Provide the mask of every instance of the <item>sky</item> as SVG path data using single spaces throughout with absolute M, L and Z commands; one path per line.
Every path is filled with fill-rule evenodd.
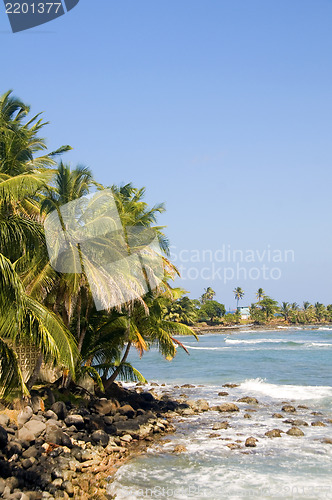
M 0 93 L 9 89 L 31 106 L 33 114 L 42 111 L 49 124 L 44 132 L 50 149 L 69 143 L 74 149 L 62 158 L 74 167 L 78 162 L 89 166 L 98 181 L 106 185 L 131 182 L 138 187 L 146 186 L 146 201 L 150 204 L 165 202 L 167 211 L 159 218 L 170 240 L 172 261 L 182 270 L 182 279 L 174 282 L 198 298 L 209 285 L 216 291 L 216 299 L 231 308 L 235 305 L 233 289 L 239 285 L 246 293 L 240 305 L 248 305 L 256 300 L 255 293 L 260 286 L 277 301 L 332 303 L 332 234 L 331 227 L 332 145 L 331 141 L 332 109 L 332 0 L 282 0 L 158 0 L 80 0 L 79 4 L 64 16 L 40 27 L 12 34 L 3 3 L 0 7 L 0 38 L 1 46 Z

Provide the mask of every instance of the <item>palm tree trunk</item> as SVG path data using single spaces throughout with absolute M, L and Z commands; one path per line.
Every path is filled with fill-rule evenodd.
M 113 373 L 109 379 L 108 378 L 104 384 L 104 387 L 105 391 L 108 389 L 115 380 L 117 377 L 120 371 L 122 364 L 125 363 L 129 353 L 131 345 L 131 341 L 128 341 L 128 343 L 124 354 L 118 366 Z
M 43 362 L 43 355 L 44 354 L 40 353 L 38 358 L 34 369 L 29 379 L 26 384 L 26 385 L 29 391 L 30 390 L 36 382 L 39 376 L 41 367 Z

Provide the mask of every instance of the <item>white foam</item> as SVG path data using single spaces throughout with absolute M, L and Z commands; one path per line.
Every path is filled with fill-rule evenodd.
M 289 340 L 279 339 L 250 339 L 246 340 L 242 339 L 232 339 L 226 338 L 224 343 L 237 344 L 251 344 L 270 343 L 289 343 Z
M 202 347 L 190 346 L 183 344 L 186 349 L 201 350 L 218 350 L 216 351 L 227 349 L 227 347 Z
M 288 399 L 311 400 L 317 400 L 325 398 L 332 398 L 332 387 L 326 386 L 317 386 L 283 385 L 273 384 L 265 382 L 263 379 L 258 378 L 247 380 L 240 385 L 241 389 L 244 389 L 253 393 L 259 393 L 277 399 Z

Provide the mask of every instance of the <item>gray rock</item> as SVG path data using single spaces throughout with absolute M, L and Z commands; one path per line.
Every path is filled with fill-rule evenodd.
M 74 493 L 74 488 L 72 483 L 70 482 L 72 481 L 67 480 L 62 483 L 62 487 L 67 493 L 70 497 L 73 497 Z
M 10 420 L 8 416 L 5 414 L 0 414 L 0 426 L 4 426 L 5 427 L 9 424 Z
M 30 434 L 34 436 L 34 439 L 38 438 L 45 430 L 46 428 L 46 424 L 38 420 L 29 420 L 29 421 L 25 423 L 23 427 L 18 431 L 18 436 L 20 440 L 24 440 L 26 439 L 25 435 L 30 433 Z
M 239 402 L 241 402 L 249 404 L 259 404 L 258 400 L 256 398 L 247 396 L 245 397 L 243 397 L 237 400 Z
M 31 407 L 30 406 L 26 406 L 18 415 L 17 420 L 19 426 L 23 426 L 27 421 L 29 421 L 33 414 L 33 411 Z
M 132 418 L 134 417 L 136 413 L 134 409 L 129 405 L 128 404 L 123 406 L 119 408 L 118 407 L 117 413 L 121 414 L 119 415 L 124 415 L 128 417 L 128 418 Z
M 58 420 L 58 417 L 56 413 L 50 409 L 51 410 L 46 411 L 44 414 L 47 419 Z
M 104 447 L 106 447 L 107 446 L 109 441 L 109 437 L 107 433 L 101 430 L 98 430 L 94 432 L 91 437 L 93 441 L 97 444 L 99 444 Z
M 71 426 L 73 425 L 79 430 L 84 428 L 84 420 L 82 416 L 78 414 L 71 414 L 73 415 L 68 415 L 65 419 L 65 423 L 67 426 Z
M 68 412 L 66 406 L 64 402 L 60 401 L 59 401 L 52 404 L 51 409 L 57 416 L 60 420 L 64 420 L 66 417 Z
M 16 455 L 20 456 L 22 453 L 22 446 L 19 442 L 15 441 L 12 441 L 7 444 L 7 456 L 10 457 L 16 454 Z
M 25 458 L 37 458 L 40 454 L 40 453 L 36 447 L 37 446 L 31 446 L 23 452 L 22 455 Z
M 0 478 L 0 495 L 2 495 L 6 486 L 6 483 L 4 479 L 2 478 Z
M 6 446 L 8 442 L 8 434 L 4 427 L 0 426 L 0 448 L 1 450 L 6 447 Z
M 36 458 L 32 457 L 31 458 L 27 458 L 25 459 L 21 462 L 24 469 L 28 469 L 29 468 L 36 463 Z

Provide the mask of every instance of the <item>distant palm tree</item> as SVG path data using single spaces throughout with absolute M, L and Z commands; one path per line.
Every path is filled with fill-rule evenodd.
M 291 304 L 291 307 L 292 311 L 298 311 L 299 309 L 299 305 L 295 302 Z
M 204 304 L 209 300 L 213 300 L 213 299 L 216 294 L 216 292 L 210 287 L 206 288 L 208 289 L 203 289 L 206 291 L 202 294 L 201 298 L 201 302 Z
M 235 296 L 235 298 L 237 301 L 237 307 L 238 309 L 238 304 L 239 300 L 243 298 L 244 294 L 245 294 L 241 287 L 238 287 L 234 289 L 233 292 Z
M 309 308 L 310 304 L 308 301 L 304 301 L 303 304 L 303 310 L 305 311 Z
M 284 317 L 285 321 L 288 321 L 289 317 L 289 315 L 291 308 L 290 304 L 287 302 L 282 302 L 282 304 L 280 310 L 281 315 Z
M 260 302 L 260 301 L 265 295 L 265 293 L 263 289 L 261 288 L 260 287 L 257 291 L 256 296 L 259 302 Z

